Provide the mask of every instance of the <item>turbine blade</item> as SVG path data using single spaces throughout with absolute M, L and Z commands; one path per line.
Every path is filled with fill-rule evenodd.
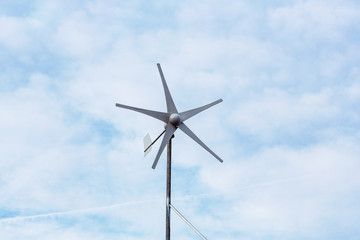
M 175 105 L 169 90 L 167 85 L 161 68 L 160 63 L 157 63 L 157 65 L 161 78 L 165 94 L 167 108 L 167 112 L 170 113 L 178 113 L 178 112 Z
M 210 149 L 190 130 L 184 123 L 181 123 L 179 126 L 180 129 L 191 138 L 200 145 L 206 150 L 210 153 L 217 159 L 221 162 L 223 162 L 223 160 Z
M 205 105 L 204 106 L 193 109 L 180 113 L 182 121 L 184 121 L 203 111 L 223 101 L 224 100 L 220 99 L 209 104 Z
M 152 167 L 154 169 L 155 169 L 161 155 L 166 145 L 169 141 L 171 138 L 173 134 L 176 130 L 176 127 L 170 123 L 168 123 L 165 133 L 165 134 L 159 149 L 153 164 Z
M 127 109 L 142 113 L 144 114 L 160 120 L 166 123 L 167 123 L 170 115 L 169 113 L 160 112 L 156 111 L 143 109 L 129 106 L 117 103 L 116 102 L 116 107 L 124 108 Z

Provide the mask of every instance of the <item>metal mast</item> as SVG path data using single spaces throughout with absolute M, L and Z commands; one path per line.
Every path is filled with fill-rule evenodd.
M 174 138 L 174 134 L 171 139 L 169 141 L 167 145 L 167 166 L 166 185 L 166 240 L 170 240 L 170 218 L 171 198 L 171 158 L 172 138 Z

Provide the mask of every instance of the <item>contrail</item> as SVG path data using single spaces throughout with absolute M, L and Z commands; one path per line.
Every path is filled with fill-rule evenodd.
M 143 204 L 144 203 L 161 201 L 164 198 L 157 198 L 155 199 L 144 200 L 136 201 L 132 201 L 126 202 L 110 205 L 98 207 L 83 209 L 65 211 L 42 214 L 27 216 L 21 216 L 5 218 L 0 219 L 0 223 L 9 223 L 17 221 L 32 220 L 40 218 L 69 215 L 84 214 L 82 213 L 94 212 L 116 208 L 131 205 Z M 244 190 L 275 185 L 285 182 L 292 181 L 296 181 L 309 176 L 304 176 L 294 177 L 279 179 L 271 181 L 240 186 L 233 189 L 239 192 Z M 193 194 L 182 196 L 174 196 L 174 200 L 181 201 L 185 201 L 191 198 L 212 196 L 219 194 L 209 193 L 201 193 L 199 194 Z
M 159 201 L 161 199 L 149 199 L 151 200 L 132 201 L 126 202 L 110 205 L 98 207 L 83 209 L 65 211 L 48 213 L 44 214 L 40 214 L 27 216 L 21 216 L 5 218 L 0 219 L 0 223 L 8 223 L 17 221 L 32 220 L 39 218 L 44 218 L 57 216 L 72 215 L 81 214 L 90 212 L 94 212 L 111 209 L 112 208 L 122 207 L 124 206 L 140 204 Z
M 309 175 L 301 175 L 303 176 L 299 176 L 284 178 L 276 179 L 268 181 L 244 185 L 240 185 L 235 187 L 227 188 L 227 192 L 235 192 L 237 193 L 258 188 L 265 187 L 282 184 L 284 183 L 293 182 L 310 177 Z M 184 200 L 195 197 L 200 197 L 217 196 L 221 197 L 221 193 L 200 193 L 198 194 L 193 194 L 181 196 L 175 196 L 173 197 L 177 199 L 175 200 Z

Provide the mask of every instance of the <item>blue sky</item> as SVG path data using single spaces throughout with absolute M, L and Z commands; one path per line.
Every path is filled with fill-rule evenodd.
M 160 62 L 178 110 L 182 111 L 203 105 L 220 98 L 225 101 L 189 120 L 187 125 L 225 161 L 221 164 L 181 132 L 176 132 L 173 147 L 173 204 L 209 239 L 241 240 L 304 239 L 358 239 L 360 216 L 360 179 L 358 175 L 360 168 L 360 43 L 360 7 L 358 1 L 345 0 L 243 1 L 78 1 L 5 1 L 0 2 L 0 145 L 0 230 L 2 239 L 128 239 L 160 239 L 164 237 L 165 221 L 165 154 L 160 160 L 156 171 L 151 168 L 159 143 L 145 159 L 141 140 L 148 132 L 154 138 L 164 129 L 161 121 L 115 107 L 115 102 L 162 111 L 166 110 L 164 95 L 155 63 Z M 174 214 L 172 220 L 172 238 L 177 239 L 197 239 L 196 235 Z

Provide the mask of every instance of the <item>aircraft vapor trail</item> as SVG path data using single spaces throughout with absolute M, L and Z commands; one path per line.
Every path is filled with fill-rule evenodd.
M 39 218 L 54 217 L 56 216 L 73 215 L 99 211 L 106 210 L 113 208 L 121 207 L 131 205 L 141 204 L 143 203 L 154 202 L 163 200 L 163 198 L 155 198 L 157 199 L 152 199 L 136 201 L 132 201 L 115 204 L 104 206 L 82 209 L 65 211 L 48 213 L 44 214 L 40 214 L 28 216 L 20 216 L 5 218 L 0 219 L 0 223 L 8 223 L 17 221 L 32 220 Z M 274 180 L 261 183 L 251 184 L 237 187 L 232 190 L 243 191 L 255 188 L 268 186 L 275 185 L 291 181 L 296 181 L 307 177 L 309 176 L 297 176 L 299 177 L 294 177 Z M 209 196 L 218 195 L 213 193 L 201 193 L 199 194 L 193 194 L 182 196 L 175 196 L 173 197 L 175 201 L 185 201 L 192 198 L 201 197 L 205 197 Z
M 0 219 L 0 223 L 8 223 L 17 221 L 32 220 L 39 218 L 43 218 L 60 216 L 69 215 L 73 215 L 99 211 L 106 210 L 113 208 L 121 207 L 130 205 L 143 204 L 141 203 L 154 202 L 159 201 L 159 199 L 149 199 L 151 200 L 132 201 L 126 202 L 110 205 L 98 207 L 83 209 L 64 211 L 41 214 L 26 216 L 20 216 L 5 218 Z

